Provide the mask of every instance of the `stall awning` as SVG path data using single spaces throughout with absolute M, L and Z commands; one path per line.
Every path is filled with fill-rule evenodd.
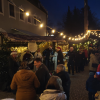
M 11 29 L 15 31 L 13 34 L 25 35 L 32 36 L 40 36 L 38 35 L 28 31 L 19 29 L 13 28 Z
M 11 40 L 13 42 L 66 42 L 62 37 L 48 36 L 36 36 L 22 35 L 10 33 L 2 33 L 4 36 L 5 37 L 9 40 Z

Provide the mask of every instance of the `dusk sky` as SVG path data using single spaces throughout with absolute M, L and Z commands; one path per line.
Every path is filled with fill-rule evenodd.
M 48 12 L 48 17 L 52 22 L 53 20 L 54 25 L 55 24 L 59 21 L 62 21 L 62 18 L 65 12 L 66 14 L 68 7 L 69 6 L 70 6 L 70 10 L 73 10 L 76 5 L 76 8 L 80 8 L 84 7 L 84 0 L 40 0 L 41 3 L 45 8 Z M 100 0 L 88 0 L 88 5 L 89 5 L 92 12 L 96 13 L 97 18 L 99 18 L 100 20 Z

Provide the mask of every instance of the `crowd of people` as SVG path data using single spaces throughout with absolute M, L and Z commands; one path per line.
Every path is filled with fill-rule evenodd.
M 11 52 L 9 59 L 9 75 L 10 79 L 8 84 L 7 85 L 7 89 L 9 89 L 9 91 L 14 93 L 16 96 L 16 100 L 51 100 L 69 100 L 70 89 L 70 85 L 71 83 L 69 75 L 65 70 L 65 68 L 63 60 L 63 55 L 60 47 L 57 47 L 56 49 L 55 56 L 54 54 L 51 46 L 43 52 L 43 56 L 40 52 L 40 49 L 37 50 L 34 55 L 34 59 L 33 60 L 33 56 L 28 50 L 21 56 L 21 60 L 20 62 L 16 59 L 18 56 L 16 51 Z M 55 72 L 52 74 L 50 73 L 50 69 L 52 65 L 50 60 L 54 58 L 52 57 L 56 57 L 57 59 L 56 63 L 57 63 L 55 68 Z
M 97 91 L 100 91 L 100 51 L 98 47 L 98 50 L 96 46 L 96 48 L 90 47 L 89 50 L 89 77 L 86 82 L 86 89 L 88 92 L 88 94 L 89 100 L 95 100 L 95 98 L 98 98 L 98 94 Z
M 89 52 L 85 47 L 84 49 L 80 48 L 79 51 L 74 51 L 73 47 L 70 47 L 70 49 L 66 55 L 64 55 L 68 57 L 68 73 L 65 69 L 63 58 L 64 58 L 61 48 L 59 47 L 56 48 L 56 52 L 53 52 L 51 45 L 50 47 L 46 49 L 43 53 L 43 54 L 40 53 L 40 49 L 37 50 L 34 55 L 34 59 L 33 60 L 33 55 L 27 49 L 26 54 L 25 52 L 22 58 L 21 56 L 21 61 L 19 62 L 16 58 L 18 57 L 16 51 L 11 52 L 9 59 L 9 77 L 10 77 L 9 81 L 7 85 L 7 89 L 8 89 L 15 94 L 16 94 L 16 100 L 69 100 L 70 94 L 70 85 L 71 83 L 69 75 L 70 73 L 70 68 L 72 71 L 72 75 L 74 75 L 76 70 L 76 74 L 77 73 L 81 71 L 84 71 L 84 66 L 89 63 L 89 78 L 86 82 L 86 88 L 88 92 L 89 90 L 89 100 L 95 100 L 94 96 L 96 92 L 100 90 L 100 88 L 98 88 L 100 83 L 100 69 L 99 60 L 100 56 L 97 49 L 89 48 Z M 54 66 L 53 70 L 56 70 L 52 73 L 50 73 L 52 66 Z M 56 62 L 52 65 L 52 61 Z

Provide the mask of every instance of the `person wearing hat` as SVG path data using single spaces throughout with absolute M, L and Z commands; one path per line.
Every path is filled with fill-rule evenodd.
M 19 65 L 17 58 L 17 52 L 16 51 L 12 51 L 9 58 L 9 74 L 11 78 L 12 79 L 15 73 L 18 71 Z
M 58 54 L 57 59 L 57 65 L 60 64 L 64 64 L 63 59 L 63 54 L 60 47 L 57 47 L 56 50 Z
M 10 86 L 10 84 L 14 75 L 18 70 L 19 66 L 19 63 L 17 59 L 17 52 L 16 51 L 12 51 L 8 60 L 8 67 L 9 79 L 8 86 L 7 90 L 10 91 L 11 91 Z

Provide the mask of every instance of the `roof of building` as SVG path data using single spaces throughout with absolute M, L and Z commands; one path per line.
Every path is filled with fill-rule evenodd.
M 33 5 L 37 7 L 41 10 L 47 14 L 48 14 L 47 10 L 45 9 L 39 0 L 28 0 L 29 2 L 33 4 Z

